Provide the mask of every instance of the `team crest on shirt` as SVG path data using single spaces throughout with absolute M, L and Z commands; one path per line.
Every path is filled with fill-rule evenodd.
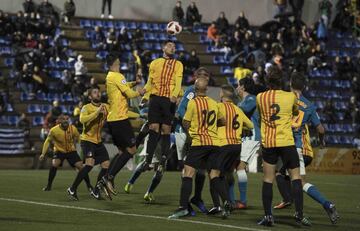
M 191 92 L 187 95 L 187 99 L 189 99 L 190 100 L 194 98 L 194 94 L 195 93 Z
M 126 80 L 124 78 L 121 82 L 122 84 L 126 84 Z
M 94 154 L 90 151 L 91 152 L 88 152 L 87 156 L 90 157 L 94 156 L 92 155 Z

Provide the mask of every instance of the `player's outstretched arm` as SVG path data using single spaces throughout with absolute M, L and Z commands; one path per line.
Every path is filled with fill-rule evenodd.
M 85 108 L 84 106 L 80 114 L 80 122 L 83 124 L 89 123 L 90 122 L 97 118 L 97 117 L 103 109 L 104 106 L 102 104 L 97 110 L 91 113 L 88 113 L 87 108 L 86 110 L 86 106 Z

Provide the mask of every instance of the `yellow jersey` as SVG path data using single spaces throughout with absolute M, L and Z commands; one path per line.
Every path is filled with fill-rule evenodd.
M 107 121 L 111 122 L 112 121 L 124 120 L 128 118 L 128 105 L 127 98 L 133 98 L 139 96 L 138 92 L 134 91 L 129 87 L 132 85 L 127 83 L 125 77 L 121 73 L 109 71 L 106 78 L 106 91 L 108 96 L 109 110 Z
M 80 121 L 83 125 L 83 131 L 81 135 L 81 140 L 86 141 L 88 141 L 97 144 L 102 142 L 101 137 L 101 131 L 109 112 L 108 113 L 109 108 L 107 104 L 104 111 L 106 112 L 98 114 L 97 111 L 99 107 L 91 103 L 90 103 L 83 106 L 80 115 Z
M 69 125 L 67 129 L 68 130 L 63 130 L 60 126 L 60 124 L 57 125 L 50 129 L 47 140 L 48 138 L 52 143 L 54 147 L 53 148 L 54 152 L 68 153 L 71 152 L 76 151 L 75 143 L 80 140 L 79 139 L 80 135 L 77 129 L 74 125 Z
M 221 146 L 230 145 L 241 144 L 242 131 L 244 127 L 251 129 L 253 128 L 253 124 L 239 107 L 238 107 L 231 102 L 224 102 L 218 104 L 219 110 L 221 115 L 223 115 L 226 121 L 226 125 L 218 128 L 218 132 Z
M 293 115 L 298 115 L 297 99 L 296 95 L 291 92 L 287 92 L 280 90 L 268 90 L 268 91 L 258 94 L 256 100 L 257 108 L 259 112 L 261 120 L 261 139 L 263 147 L 268 148 L 290 146 L 295 144 L 292 129 L 292 121 Z
M 302 141 L 303 145 L 302 150 L 302 154 L 308 156 L 313 157 L 314 155 L 313 150 L 311 145 L 310 134 L 308 126 L 308 124 L 307 123 L 302 131 Z
M 191 122 L 189 130 L 190 137 L 192 138 L 192 146 L 203 146 L 210 145 L 219 146 L 220 142 L 218 137 L 218 133 L 217 120 L 222 117 L 219 111 L 218 107 L 218 103 L 214 100 L 206 96 L 198 96 L 189 101 L 183 120 Z
M 150 63 L 149 70 L 149 77 L 147 82 L 145 86 L 146 91 L 151 95 L 161 96 L 170 98 L 171 97 L 178 97 L 179 93 L 180 93 L 183 75 L 183 64 L 179 61 L 175 59 L 163 58 L 159 58 L 154 60 Z

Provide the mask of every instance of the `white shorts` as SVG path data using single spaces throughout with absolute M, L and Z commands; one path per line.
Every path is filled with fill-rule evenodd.
M 184 156 L 183 151 L 186 139 L 186 133 L 182 132 L 175 132 L 175 141 L 177 152 L 178 160 L 183 160 Z
M 300 174 L 301 176 L 305 176 L 306 174 L 304 159 L 303 157 L 302 150 L 301 148 L 297 148 L 297 150 L 299 157 L 300 170 Z
M 241 161 L 247 163 L 247 164 L 251 164 L 251 163 L 257 155 L 257 151 L 259 150 L 260 146 L 260 142 L 258 141 L 249 140 L 245 140 L 242 144 L 240 158 Z

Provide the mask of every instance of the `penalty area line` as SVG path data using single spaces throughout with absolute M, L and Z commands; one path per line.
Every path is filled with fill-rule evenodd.
M 112 211 L 100 209 L 84 207 L 64 205 L 50 203 L 40 202 L 25 200 L 8 198 L 4 198 L 0 197 L 0 200 L 3 201 L 18 203 L 36 205 L 43 206 L 60 208 L 78 210 L 94 212 L 110 214 L 124 216 L 135 217 L 139 217 L 152 219 L 163 220 L 170 222 L 177 222 L 204 225 L 218 227 L 233 229 L 251 231 L 269 231 L 268 230 L 247 227 L 241 226 L 229 225 L 217 223 L 207 222 L 195 220 L 173 219 L 169 219 L 165 217 L 156 216 L 140 214 L 135 214 L 127 213 L 116 211 Z

